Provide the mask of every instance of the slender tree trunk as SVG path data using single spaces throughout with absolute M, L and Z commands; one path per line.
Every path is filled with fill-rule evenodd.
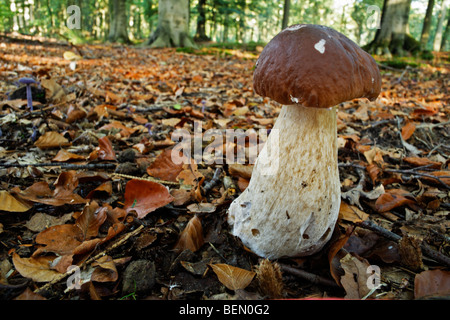
M 438 24 L 436 30 L 435 37 L 433 43 L 433 49 L 434 51 L 438 51 L 440 50 L 443 34 L 443 27 L 446 16 L 447 10 L 447 2 L 449 1 L 443 0 L 438 20 Z
M 147 44 L 153 47 L 197 47 L 191 38 L 190 38 L 188 33 L 189 27 L 188 23 L 189 19 L 189 4 L 188 0 L 160 0 L 158 10 L 158 26 L 155 32 L 150 37 Z
M 211 40 L 206 36 L 206 29 L 205 31 L 206 25 L 206 14 L 205 10 L 206 0 L 199 0 L 197 8 L 198 11 L 197 26 L 196 34 L 194 39 L 198 41 L 207 41 Z
M 448 39 L 450 36 L 450 14 L 448 14 L 447 26 L 446 27 L 442 40 L 441 44 L 440 51 L 445 51 L 446 43 Z
M 282 30 L 289 26 L 290 7 L 290 0 L 285 0 L 284 3 L 283 17 L 282 22 Z
M 411 0 L 385 0 L 382 13 L 380 30 L 378 29 L 374 39 L 368 46 L 369 51 L 375 53 L 390 56 L 391 54 L 400 55 L 404 55 L 404 49 L 405 39 L 407 35 L 407 27 L 411 2 Z
M 108 38 L 108 40 L 112 42 L 116 42 L 129 43 L 130 41 L 128 35 L 128 29 L 127 27 L 128 21 L 126 13 L 126 0 L 110 0 L 110 9 L 111 7 L 110 16 L 110 32 Z
M 429 0 L 424 20 L 423 28 L 422 30 L 420 42 L 423 49 L 425 49 L 429 39 L 430 31 L 432 23 L 432 15 L 435 3 L 435 0 Z

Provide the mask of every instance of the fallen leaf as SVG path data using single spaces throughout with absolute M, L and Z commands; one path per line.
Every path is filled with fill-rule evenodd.
M 173 205 L 176 206 L 181 206 L 185 204 L 190 201 L 191 201 L 191 192 L 185 189 L 174 189 L 170 191 L 170 193 L 174 198 Z
M 365 297 L 370 291 L 368 284 L 369 277 L 373 274 L 367 272 L 370 265 L 367 260 L 354 255 L 349 253 L 340 260 L 341 266 L 345 273 L 341 278 L 341 283 L 346 292 L 345 299 L 361 299 Z
M 34 143 L 34 145 L 43 150 L 53 148 L 58 148 L 68 146 L 72 145 L 71 144 L 64 136 L 57 132 L 53 131 L 49 131 L 44 134 L 45 135 L 40 136 L 38 140 Z
M 356 223 L 361 222 L 368 219 L 369 215 L 355 206 L 350 205 L 346 203 L 342 200 L 341 203 L 339 213 L 339 218 L 350 222 Z
M 28 286 L 21 294 L 13 299 L 14 300 L 47 300 L 46 298 L 38 294 L 33 292 Z
M 427 158 L 417 157 L 406 157 L 402 160 L 412 165 L 417 167 L 424 166 L 429 166 L 429 168 L 438 169 L 440 169 L 442 165 L 442 163 L 441 162 L 433 161 Z
M 138 218 L 141 219 L 151 212 L 172 202 L 174 198 L 170 194 L 166 187 L 158 183 L 150 181 L 132 179 L 126 184 L 124 197 L 125 197 L 124 209 L 128 212 L 132 211 L 136 211 Z
M 96 188 L 90 192 L 89 193 L 86 197 L 86 199 L 90 199 L 104 195 L 109 196 L 112 194 L 112 182 L 110 181 L 106 181 Z
M 401 258 L 401 262 L 409 268 L 414 271 L 423 270 L 424 266 L 422 260 L 421 240 L 410 236 L 405 233 L 402 238 L 399 242 L 398 246 L 398 250 Z
M 208 266 L 210 266 L 218 277 L 219 281 L 226 287 L 231 290 L 235 290 L 245 289 L 251 282 L 256 274 L 255 272 L 250 271 L 240 268 L 236 267 L 226 264 L 212 264 Z
M 183 251 L 187 249 L 192 250 L 190 251 L 195 252 L 204 244 L 203 231 L 201 221 L 196 214 L 190 219 L 185 228 L 181 233 L 179 237 L 178 241 L 174 249 L 179 251 Z
M 412 136 L 415 131 L 416 127 L 414 123 L 409 121 L 402 127 L 401 133 L 402 139 L 406 141 L 407 140 Z
M 62 256 L 67 255 L 73 254 L 74 249 L 82 243 L 83 239 L 83 235 L 82 231 L 78 226 L 71 224 L 64 224 L 47 228 L 41 232 L 36 236 L 35 242 L 43 246 L 38 248 L 33 254 L 33 256 L 37 256 L 42 253 L 46 253 L 50 252 L 55 253 Z
M 214 204 L 210 203 L 195 203 L 188 205 L 187 208 L 191 213 L 211 213 L 215 211 L 216 210 L 216 206 Z
M 72 160 L 83 160 L 86 158 L 83 156 L 72 153 L 69 152 L 63 149 L 60 149 L 57 154 L 52 160 L 53 161 L 60 162 L 64 162 Z
M 450 295 L 450 272 L 448 271 L 436 269 L 437 270 L 430 270 L 424 271 L 416 275 L 414 282 L 414 295 L 415 299 L 429 298 L 436 297 L 441 297 Z
M 68 213 L 60 217 L 56 217 L 42 212 L 37 212 L 29 219 L 25 225 L 28 229 L 34 232 L 40 232 L 50 227 L 63 224 L 67 222 L 72 219 L 72 213 Z
M 24 201 L 17 199 L 13 196 L 7 191 L 1 189 L 0 194 L 0 211 L 15 212 L 25 212 L 31 209 L 33 206 L 29 204 Z
M 158 178 L 162 180 L 176 182 L 177 177 L 183 168 L 183 163 L 175 164 L 172 160 L 172 149 L 166 149 L 161 152 L 151 165 L 146 170 L 149 175 L 153 177 Z
M 77 194 L 59 189 L 59 192 L 53 191 L 50 188 L 47 182 L 42 181 L 35 183 L 26 189 L 21 191 L 17 188 L 13 188 L 14 195 L 16 195 L 22 199 L 34 202 L 48 204 L 46 205 L 61 206 L 67 204 L 82 204 L 88 202 Z
M 97 236 L 99 229 L 106 219 L 107 217 L 107 207 L 99 207 L 98 203 L 94 201 L 85 206 L 80 216 L 76 219 L 75 224 L 81 231 L 83 236 L 82 241 L 88 240 L 92 238 Z
M 111 141 L 105 135 L 105 137 L 98 139 L 99 145 L 99 147 L 97 147 L 98 151 L 98 158 L 102 160 L 116 160 L 116 156 L 114 151 L 112 145 Z
M 115 282 L 118 278 L 118 273 L 113 259 L 109 256 L 104 256 L 93 262 L 92 266 L 96 267 L 91 276 L 91 281 L 102 282 Z
M 55 279 L 60 276 L 60 273 L 54 270 L 50 269 L 50 265 L 54 258 L 55 257 L 43 256 L 35 258 L 34 257 L 28 258 L 21 258 L 17 253 L 13 253 L 12 260 L 16 269 L 23 277 L 32 279 L 33 281 L 40 282 L 49 282 Z
M 404 193 L 405 195 L 399 194 L 401 193 L 396 194 L 394 190 L 390 189 L 392 190 L 386 190 L 386 193 L 383 194 L 377 199 L 375 203 L 375 207 L 378 212 L 385 212 L 397 207 L 399 207 L 405 205 L 414 205 L 415 201 L 405 196 L 408 193 Z
M 108 131 L 112 129 L 118 129 L 121 137 L 128 137 L 134 133 L 138 129 L 129 128 L 123 125 L 121 122 L 117 121 L 114 121 L 110 123 L 99 128 L 99 130 L 104 130 Z

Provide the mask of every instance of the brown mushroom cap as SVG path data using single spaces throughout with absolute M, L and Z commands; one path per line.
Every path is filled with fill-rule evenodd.
M 328 27 L 318 25 L 300 24 L 286 28 L 272 39 L 265 47 L 257 61 L 253 79 L 255 92 L 262 96 L 266 96 L 284 105 L 300 104 L 307 107 L 327 108 L 352 99 L 365 97 L 374 101 L 381 91 L 381 76 L 377 65 L 373 57 L 364 51 L 359 46 L 342 34 Z

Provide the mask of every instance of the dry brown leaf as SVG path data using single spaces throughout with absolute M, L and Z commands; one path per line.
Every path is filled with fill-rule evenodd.
M 96 188 L 90 192 L 89 193 L 86 197 L 86 199 L 90 199 L 103 195 L 110 196 L 112 193 L 112 182 L 110 181 L 106 181 Z
M 410 195 L 406 192 L 400 189 L 393 189 L 385 191 L 387 192 L 383 194 L 375 201 L 375 207 L 378 212 L 385 212 L 397 207 L 405 205 L 414 205 L 415 201 L 409 198 Z
M 112 145 L 111 141 L 105 135 L 105 137 L 98 139 L 99 145 L 99 147 L 97 147 L 98 151 L 98 158 L 102 160 L 116 160 L 116 156 L 114 151 Z
M 50 269 L 50 265 L 55 257 L 44 256 L 35 258 L 34 257 L 28 258 L 21 258 L 17 253 L 13 253 L 12 260 L 16 269 L 23 277 L 32 279 L 33 281 L 40 282 L 49 282 L 55 279 L 60 276 L 60 273 Z
M 33 292 L 30 288 L 27 287 L 21 294 L 13 299 L 14 300 L 47 300 L 46 298 L 38 294 Z
M 45 135 L 40 136 L 38 140 L 34 143 L 34 145 L 43 150 L 53 148 L 58 148 L 68 146 L 72 145 L 71 144 L 64 136 L 57 132 L 53 131 L 49 131 L 44 134 Z
M 52 160 L 53 161 L 60 162 L 64 162 L 72 160 L 83 160 L 86 158 L 83 156 L 72 153 L 69 152 L 63 149 L 60 149 L 57 154 Z
M 422 257 L 421 242 L 419 239 L 412 237 L 405 233 L 399 243 L 398 246 L 399 253 L 401 258 L 401 262 L 412 270 L 416 271 L 424 269 L 424 266 L 422 261 Z
M 94 201 L 85 206 L 80 216 L 75 220 L 75 225 L 79 227 L 81 231 L 83 236 L 82 240 L 88 240 L 92 238 L 97 236 L 99 229 L 106 219 L 107 217 L 107 207 L 101 207 Z
M 339 213 L 339 218 L 348 221 L 355 223 L 361 222 L 367 220 L 369 216 L 369 215 L 355 206 L 351 205 L 348 204 L 343 201 L 341 201 L 341 203 Z
M 177 164 L 173 163 L 172 158 L 172 149 L 165 149 L 154 161 L 147 169 L 147 172 L 150 176 L 158 178 L 162 180 L 169 181 L 174 181 L 175 183 L 177 177 L 183 168 L 183 163 Z
M 198 186 L 199 182 L 205 177 L 198 171 L 198 167 L 196 163 L 195 165 L 193 159 L 191 164 L 185 164 L 183 165 L 183 169 L 178 175 L 176 179 L 176 180 L 185 185 L 187 185 Z
M 185 204 L 190 201 L 191 201 L 191 192 L 185 189 L 174 189 L 170 191 L 170 193 L 174 198 L 173 205 L 176 206 L 181 206 Z
M 97 267 L 93 272 L 91 276 L 91 281 L 102 282 L 115 282 L 118 278 L 118 273 L 113 259 L 109 256 L 103 256 L 93 263 L 92 266 Z
M 88 202 L 76 193 L 67 192 L 69 190 L 60 188 L 53 191 L 50 188 L 47 182 L 42 181 L 35 183 L 26 189 L 22 191 L 16 187 L 12 189 L 13 194 L 16 195 L 22 199 L 34 202 L 43 203 L 49 205 L 57 206 L 61 206 L 67 204 L 82 204 Z
M 440 169 L 442 165 L 442 163 L 441 162 L 433 161 L 427 158 L 417 157 L 406 157 L 402 160 L 412 165 L 417 167 L 424 166 L 428 166 L 431 168 L 436 169 Z
M 220 282 L 226 287 L 231 290 L 235 290 L 245 289 L 251 282 L 256 274 L 255 272 L 236 267 L 226 264 L 212 264 L 208 266 L 210 266 L 213 270 L 217 276 Z
M 188 205 L 187 208 L 190 213 L 210 213 L 215 211 L 216 210 L 216 206 L 214 204 L 210 203 L 195 203 Z
M 435 297 L 450 296 L 450 272 L 442 270 L 437 269 L 435 270 L 430 270 L 424 271 L 416 275 L 414 282 L 414 293 L 415 299 Z
M 185 228 L 181 233 L 179 237 L 178 241 L 174 249 L 179 251 L 190 250 L 195 253 L 204 243 L 203 230 L 200 218 L 196 215 L 190 219 Z
M 340 260 L 342 269 L 346 272 L 341 278 L 341 283 L 346 292 L 345 299 L 362 299 L 371 291 L 367 284 L 369 277 L 371 274 L 367 272 L 370 265 L 367 260 L 348 253 Z
M 0 211 L 15 212 L 25 212 L 31 209 L 33 206 L 29 204 L 24 201 L 17 199 L 13 196 L 7 191 L 1 189 L 0 194 Z
M 44 245 L 43 247 L 39 247 L 33 254 L 34 257 L 42 253 L 52 252 L 61 255 L 69 255 L 73 253 L 73 250 L 81 244 L 83 239 L 83 235 L 81 230 L 78 226 L 70 224 L 64 224 L 50 227 L 39 233 L 36 237 L 35 242 L 38 244 Z
M 125 197 L 124 209 L 128 212 L 132 211 L 136 211 L 139 219 L 141 219 L 151 212 L 172 202 L 174 198 L 170 194 L 166 187 L 158 183 L 150 181 L 132 179 L 126 184 L 124 197 Z
M 401 133 L 402 139 L 406 141 L 407 140 L 414 134 L 416 127 L 414 123 L 409 121 L 402 127 Z
M 134 133 L 138 129 L 129 128 L 122 124 L 122 123 L 118 121 L 114 121 L 110 123 L 99 128 L 99 130 L 105 130 L 107 131 L 113 129 L 119 129 L 120 135 L 122 137 L 128 137 Z

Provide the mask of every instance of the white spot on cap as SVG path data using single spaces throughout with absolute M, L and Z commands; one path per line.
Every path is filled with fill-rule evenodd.
M 372 85 L 375 81 L 375 79 L 374 78 L 370 79 L 372 80 Z
M 299 102 L 298 98 L 294 97 L 291 95 L 290 96 L 291 101 L 298 104 Z
M 282 31 L 295 31 L 300 29 L 304 27 L 306 27 L 306 25 L 295 25 L 288 27 Z
M 319 42 L 314 45 L 314 48 L 322 54 L 325 52 L 325 46 L 326 40 L 322 39 Z

